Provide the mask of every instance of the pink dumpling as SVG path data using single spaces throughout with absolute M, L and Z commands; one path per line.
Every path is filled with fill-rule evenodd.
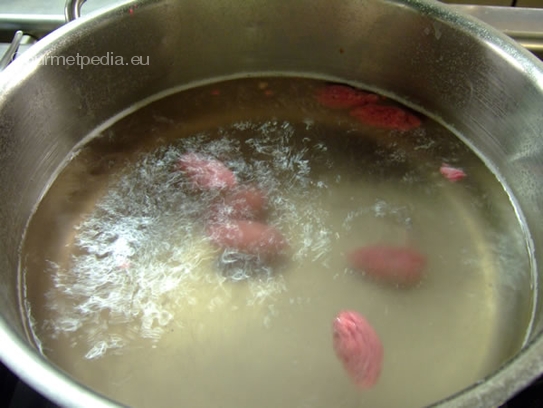
M 348 262 L 353 269 L 358 270 L 365 273 L 374 279 L 400 285 L 413 285 L 417 283 L 421 280 L 426 262 L 426 257 L 415 249 L 410 247 L 383 245 L 375 245 L 371 246 L 361 247 L 350 252 L 347 256 Z
M 225 196 L 220 198 L 220 201 L 214 204 L 211 210 L 213 219 L 220 220 L 254 220 L 262 217 L 268 202 L 266 194 L 262 191 L 253 187 L 239 187 L 228 192 Z
M 359 90 L 343 85 L 329 85 L 318 90 L 316 97 L 320 104 L 328 108 L 337 109 L 345 109 L 370 103 L 374 103 L 381 99 L 379 95 Z
M 211 224 L 208 228 L 208 233 L 211 239 L 218 247 L 226 249 L 233 249 L 238 251 L 244 253 L 266 257 L 275 256 L 283 254 L 289 247 L 287 242 L 283 235 L 274 227 L 260 222 L 241 220 L 233 220 L 222 223 Z
M 419 127 L 422 122 L 418 117 L 404 109 L 394 106 L 375 104 L 368 104 L 366 105 L 356 107 L 350 111 L 350 115 L 352 116 L 362 123 L 372 126 L 385 129 L 394 129 L 402 131 L 407 131 Z
M 464 179 L 466 176 L 466 174 L 462 169 L 450 166 L 450 165 L 443 163 L 440 168 L 440 173 L 446 178 L 450 181 L 455 182 Z
M 235 174 L 229 169 L 219 160 L 194 153 L 186 153 L 180 157 L 177 163 L 177 168 L 185 173 L 192 182 L 195 187 L 204 190 L 231 188 L 237 184 L 237 180 Z
M 341 311 L 333 321 L 333 346 L 336 354 L 343 364 L 344 368 L 354 383 L 361 389 L 367 389 L 373 387 L 377 382 L 380 376 L 383 357 L 383 346 L 376 332 L 364 317 L 353 311 Z

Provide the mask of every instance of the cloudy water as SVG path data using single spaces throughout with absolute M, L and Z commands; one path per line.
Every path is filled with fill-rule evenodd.
M 332 106 L 321 97 L 329 85 L 317 80 L 290 78 L 230 80 L 181 92 L 155 102 L 123 118 L 85 145 L 63 170 L 41 202 L 29 226 L 21 259 L 29 331 L 45 355 L 73 376 L 104 395 L 134 407 L 416 407 L 439 400 L 479 380 L 499 366 L 520 347 L 528 329 L 532 308 L 530 266 L 522 229 L 504 189 L 479 158 L 443 126 L 417 113 L 409 113 L 409 126 L 382 124 L 392 116 L 368 117 L 382 111 L 380 107 L 354 115 L 352 107 Z M 381 374 L 373 389 L 357 389 L 334 352 L 332 324 L 338 312 L 350 309 L 364 316 L 378 334 L 384 350 Z M 410 284 L 380 279 L 362 268 L 354 269 L 347 256 L 354 249 L 375 246 L 410 248 L 426 260 L 419 278 Z M 234 218 L 270 227 L 282 240 L 282 249 L 266 248 L 266 255 L 224 243 L 226 238 L 209 232 Z M 264 203 L 254 213 L 234 216 L 225 204 L 231 195 L 248 190 L 259 193 Z M 197 156 L 197 167 L 215 166 L 214 176 L 229 182 L 219 187 L 200 186 L 185 161 Z M 376 105 L 401 107 L 388 99 L 380 98 Z

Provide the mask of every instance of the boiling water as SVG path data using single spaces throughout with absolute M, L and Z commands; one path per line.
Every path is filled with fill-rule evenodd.
M 485 377 L 521 346 L 531 317 L 530 271 L 524 236 L 504 189 L 476 155 L 441 125 L 425 117 L 420 128 L 408 131 L 380 130 L 362 124 L 345 112 L 320 106 L 313 95 L 326 84 L 316 80 L 271 78 L 234 80 L 180 92 L 150 104 L 120 120 L 84 146 L 65 167 L 42 200 L 28 228 L 21 264 L 24 281 L 24 304 L 32 337 L 45 355 L 77 379 L 111 398 L 136 407 L 415 407 L 437 401 Z M 289 256 L 277 262 L 261 262 L 214 248 L 205 232 L 206 213 L 218 192 L 197 192 L 175 164 L 186 151 L 215 156 L 235 173 L 240 183 L 264 190 L 269 198 L 266 220 L 283 234 L 290 244 Z M 381 378 L 373 390 L 359 391 L 351 382 L 332 349 L 332 321 L 339 310 L 357 310 L 371 322 L 383 342 L 385 352 Z M 423 280 L 416 287 L 406 288 L 380 283 L 348 268 L 344 253 L 360 246 L 379 243 L 418 247 L 428 260 Z M 463 168 L 468 177 L 453 184 L 438 172 L 443 161 Z

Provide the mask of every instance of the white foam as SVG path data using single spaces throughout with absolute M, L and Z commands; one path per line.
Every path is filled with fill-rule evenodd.
M 246 305 L 252 307 L 269 304 L 276 294 L 288 290 L 281 273 L 282 264 L 270 265 L 257 258 L 226 250 L 220 254 L 211 246 L 205 233 L 205 214 L 219 193 L 215 191 L 195 192 L 191 183 L 175 165 L 181 155 L 188 152 L 197 152 L 217 158 L 236 174 L 239 180 L 262 188 L 270 198 L 269 219 L 285 236 L 294 250 L 293 262 L 301 262 L 307 258 L 326 261 L 333 233 L 326 228 L 327 212 L 319 208 L 315 191 L 325 191 L 327 187 L 323 181 L 312 182 L 310 156 L 327 154 L 326 146 L 319 142 L 312 146 L 311 138 L 305 137 L 303 146 L 293 147 L 294 127 L 286 122 L 271 121 L 261 124 L 243 122 L 218 131 L 219 139 L 203 133 L 179 140 L 177 144 L 160 148 L 142 156 L 136 163 L 128 164 L 124 172 L 112 181 L 107 192 L 77 226 L 71 258 L 67 264 L 50 263 L 55 287 L 48 293 L 48 307 L 56 313 L 47 323 L 55 335 L 74 333 L 87 344 L 86 359 L 99 358 L 109 351 L 120 352 L 135 336 L 157 342 L 172 322 L 183 328 L 183 316 L 177 315 L 178 311 L 202 302 L 197 293 L 203 285 L 214 292 L 214 297 L 205 306 L 210 313 L 222 309 L 230 296 L 227 286 L 239 281 L 248 281 Z M 273 309 L 267 309 L 265 324 L 274 316 Z M 312 194 L 307 188 L 313 185 Z

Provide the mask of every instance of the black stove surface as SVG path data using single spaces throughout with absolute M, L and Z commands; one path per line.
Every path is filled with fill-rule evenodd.
M 0 363 L 0 406 L 7 408 L 56 408 L 59 407 L 42 396 L 16 377 L 10 370 Z

